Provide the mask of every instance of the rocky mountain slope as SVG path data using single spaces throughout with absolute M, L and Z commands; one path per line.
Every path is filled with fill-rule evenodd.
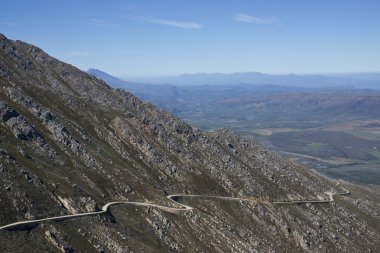
M 375 252 L 380 243 L 379 191 L 342 183 L 352 194 L 343 196 L 335 196 L 335 202 L 326 204 L 297 204 L 277 205 L 269 202 L 311 199 L 328 199 L 327 191 L 341 192 L 336 183 L 313 173 L 264 149 L 252 139 L 245 139 L 225 129 L 207 132 L 194 128 L 170 114 L 141 101 L 126 91 L 113 89 L 100 80 L 49 56 L 40 49 L 23 42 L 10 40 L 0 34 L 0 226 L 23 220 L 95 211 L 108 202 L 129 200 L 175 207 L 175 203 L 167 200 L 166 195 L 176 193 L 250 198 L 252 201 L 235 201 L 207 198 L 183 198 L 179 200 L 195 209 L 179 213 L 171 213 L 157 208 L 128 205 L 114 207 L 106 214 L 57 222 L 49 221 L 31 227 L 0 231 L 0 252 L 306 252 Z

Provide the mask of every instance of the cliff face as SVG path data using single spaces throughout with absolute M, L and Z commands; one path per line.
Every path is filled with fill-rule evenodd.
M 226 130 L 204 132 L 190 126 L 174 116 L 141 101 L 126 91 L 113 89 L 100 80 L 49 56 L 41 50 L 23 42 L 9 40 L 0 34 L 0 226 L 21 220 L 36 219 L 69 214 L 97 211 L 107 202 L 122 201 L 150 202 L 166 206 L 176 206 L 165 197 L 174 193 L 251 198 L 253 201 L 233 201 L 209 198 L 194 198 L 182 197 L 180 201 L 192 206 L 194 210 L 178 213 L 169 213 L 156 208 L 146 208 L 130 205 L 112 207 L 108 214 L 67 220 L 59 222 L 51 221 L 24 229 L 0 230 L 0 252 L 41 252 L 45 251 L 60 252 L 177 252 L 353 252 L 374 251 L 379 244 L 379 192 L 345 184 L 352 194 L 345 196 L 335 196 L 333 204 L 298 204 L 277 205 L 270 202 L 277 201 L 328 199 L 327 191 L 342 191 L 336 184 L 266 150 L 252 139 L 245 139 Z

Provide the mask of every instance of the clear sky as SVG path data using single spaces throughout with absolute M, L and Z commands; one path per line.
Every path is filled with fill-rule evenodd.
M 85 70 L 89 68 L 96 68 L 121 77 L 135 76 L 168 75 L 202 72 L 229 72 L 257 71 L 269 73 L 315 73 L 338 72 L 363 72 L 380 71 L 380 0 L 106 0 L 101 1 L 93 0 L 13 0 L 2 2 L 0 6 L 0 32 L 12 39 L 18 39 L 37 45 L 51 55 Z

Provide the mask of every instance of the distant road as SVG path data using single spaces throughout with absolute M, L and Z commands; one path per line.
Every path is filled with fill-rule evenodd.
M 295 156 L 309 159 L 316 160 L 322 162 L 324 162 L 324 160 L 320 158 L 313 156 L 297 153 L 282 151 L 277 151 L 280 153 L 287 155 Z
M 242 201 L 261 202 L 256 197 L 248 198 L 226 197 L 221 196 L 203 195 L 172 194 L 166 197 L 180 207 L 172 207 L 149 203 L 143 202 L 124 201 L 110 202 L 103 206 L 101 211 L 83 213 L 60 216 L 56 216 L 40 219 L 21 221 L 2 226 L 1 225 L 0 230 L 20 230 L 36 226 L 40 223 L 46 221 L 59 221 L 77 218 L 81 217 L 98 215 L 103 214 L 110 212 L 110 207 L 120 205 L 129 205 L 149 207 L 154 207 L 162 210 L 166 212 L 175 213 L 186 211 L 193 210 L 193 207 L 180 203 L 178 200 L 183 197 L 186 198 L 208 198 L 225 200 L 234 201 Z M 304 204 L 308 203 L 313 204 L 322 204 L 334 202 L 334 195 L 347 195 L 351 193 L 344 188 L 340 187 L 345 191 L 340 193 L 324 192 L 329 196 L 329 200 L 308 200 L 286 201 L 282 201 L 266 202 L 264 203 L 277 204 Z

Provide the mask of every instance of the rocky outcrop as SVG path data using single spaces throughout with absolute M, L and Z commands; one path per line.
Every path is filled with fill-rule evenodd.
M 53 245 L 62 252 L 65 253 L 72 253 L 74 252 L 73 248 L 69 246 L 67 242 L 66 242 L 62 233 L 52 226 L 50 226 L 50 228 L 46 230 L 45 235 L 46 240 Z
M 25 141 L 34 141 L 38 139 L 39 139 L 40 142 L 43 141 L 40 134 L 27 122 L 25 118 L 19 115 L 20 114 L 4 102 L 0 100 L 0 112 L 1 122 L 7 125 L 18 140 Z

